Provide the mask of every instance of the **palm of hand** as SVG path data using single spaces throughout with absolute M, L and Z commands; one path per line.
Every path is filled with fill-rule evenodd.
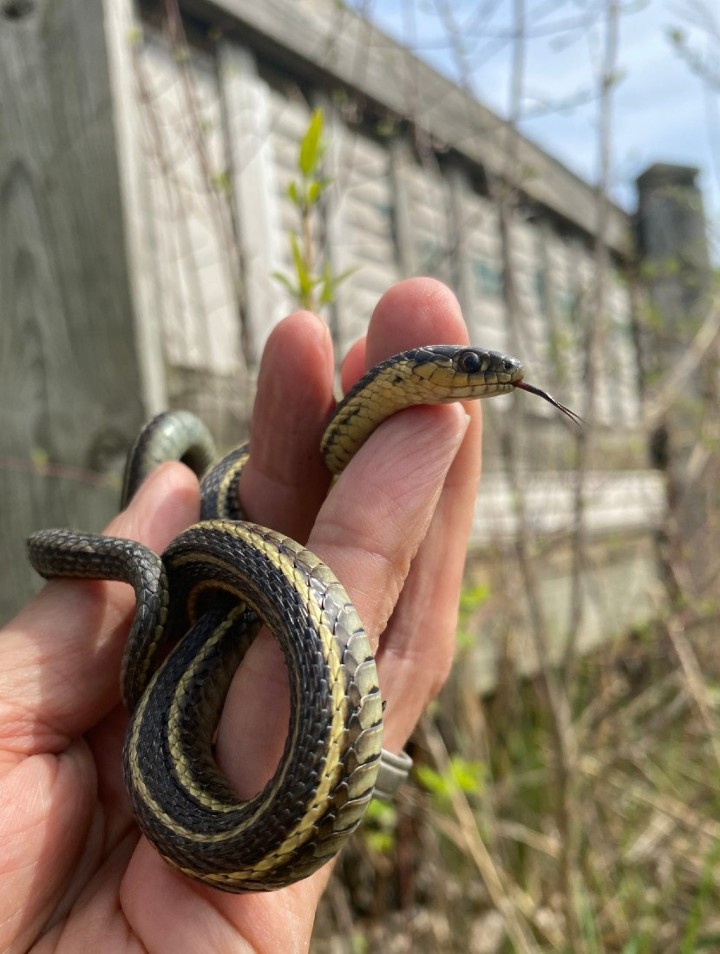
M 229 895 L 194 884 L 168 867 L 137 832 L 122 785 L 120 756 L 126 716 L 118 701 L 117 677 L 121 652 L 133 603 L 131 591 L 121 584 L 55 581 L 4 630 L 0 650 L 0 948 L 9 952 L 78 951 L 266 952 L 307 950 L 317 903 L 330 873 L 327 868 L 297 885 L 266 895 Z M 479 419 L 470 424 L 459 406 L 414 409 L 387 422 L 358 455 L 323 503 L 328 481 L 316 450 L 332 399 L 332 349 L 325 325 L 303 312 L 286 319 L 271 336 L 264 355 L 251 436 L 253 451 L 249 472 L 242 477 L 241 496 L 251 517 L 307 543 L 328 563 L 350 592 L 375 646 L 383 632 L 377 659 L 387 709 L 384 746 L 396 751 L 404 744 L 424 706 L 441 686 L 451 662 L 458 592 L 479 467 Z M 218 730 L 218 762 L 242 797 L 255 792 L 275 766 L 288 717 L 281 700 L 285 674 L 273 639 L 260 637 L 235 677 Z M 424 279 L 403 283 L 386 294 L 374 314 L 368 337 L 347 356 L 343 377 L 346 386 L 379 358 L 420 343 L 467 340 L 457 303 L 440 283 Z M 136 539 L 159 551 L 198 516 L 196 479 L 178 463 L 157 470 L 107 532 Z

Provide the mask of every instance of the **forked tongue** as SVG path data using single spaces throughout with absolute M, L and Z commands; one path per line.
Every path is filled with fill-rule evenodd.
M 522 389 L 539 396 L 552 405 L 557 408 L 574 422 L 578 426 L 582 426 L 583 420 L 580 416 L 554 398 L 548 393 L 539 388 L 532 385 L 524 381 L 520 381 L 514 384 L 516 388 Z

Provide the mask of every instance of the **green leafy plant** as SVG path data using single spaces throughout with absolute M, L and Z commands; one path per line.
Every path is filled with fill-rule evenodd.
M 485 583 L 478 583 L 474 584 L 466 584 L 461 591 L 458 615 L 458 620 L 456 636 L 458 649 L 468 648 L 473 645 L 475 638 L 471 625 L 473 617 L 479 608 L 486 603 L 490 595 L 489 586 Z
M 452 755 L 446 769 L 441 772 L 426 765 L 419 765 L 414 769 L 419 784 L 430 793 L 436 808 L 442 811 L 449 811 L 451 802 L 451 793 L 456 792 L 461 792 L 466 795 L 472 796 L 482 794 L 486 785 L 487 768 L 481 761 L 469 761 L 457 755 Z
M 323 167 L 326 145 L 324 137 L 324 117 L 321 109 L 315 109 L 299 146 L 297 163 L 299 178 L 291 180 L 287 188 L 288 197 L 298 211 L 300 222 L 299 234 L 293 231 L 289 237 L 293 271 L 290 276 L 280 272 L 273 272 L 273 278 L 284 286 L 300 307 L 317 311 L 334 301 L 338 287 L 355 269 L 349 269 L 335 276 L 327 258 L 316 269 L 313 241 L 313 224 L 318 211 L 321 198 L 332 181 L 324 176 Z
M 375 799 L 371 802 L 366 812 L 362 831 L 365 842 L 372 851 L 384 855 L 390 855 L 394 848 L 396 840 L 398 812 L 393 804 Z

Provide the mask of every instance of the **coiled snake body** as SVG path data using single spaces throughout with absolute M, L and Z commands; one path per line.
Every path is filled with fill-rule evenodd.
M 124 749 L 124 778 L 139 827 L 167 861 L 192 878 L 229 891 L 271 890 L 304 878 L 333 856 L 358 824 L 372 796 L 381 763 L 382 699 L 369 641 L 347 594 L 327 566 L 308 550 L 279 533 L 241 520 L 236 487 L 249 450 L 243 446 L 210 469 L 201 482 L 201 521 L 176 537 L 161 557 L 135 541 L 50 529 L 33 534 L 28 543 L 31 563 L 44 577 L 62 576 L 122 580 L 135 587 L 136 610 L 123 657 L 120 692 L 131 714 Z M 499 353 L 459 345 L 419 348 L 388 359 L 368 373 L 339 404 L 325 431 L 321 450 L 330 472 L 339 475 L 358 448 L 381 421 L 405 406 L 493 396 L 519 387 L 538 393 L 573 416 L 549 396 L 524 383 L 521 362 Z M 239 800 L 213 759 L 213 738 L 231 678 L 264 620 L 282 647 L 290 680 L 290 721 L 285 750 L 275 773 L 262 791 L 247 801 Z M 166 459 L 183 459 L 201 475 L 213 457 L 211 437 L 198 419 L 186 412 L 166 412 L 148 424 L 127 459 L 123 506 L 153 468 Z

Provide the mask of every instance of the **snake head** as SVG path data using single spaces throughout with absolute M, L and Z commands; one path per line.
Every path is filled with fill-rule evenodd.
M 462 385 L 467 388 L 466 397 L 482 397 L 505 393 L 514 387 L 536 394 L 557 408 L 579 426 L 583 423 L 580 417 L 545 391 L 524 381 L 524 367 L 520 360 L 505 353 L 469 346 L 439 345 L 418 349 L 414 354 L 420 368 L 429 358 L 439 366 L 432 379 L 435 385 L 447 384 L 449 396 L 451 386 L 459 396 Z M 446 371 L 443 376 L 443 363 Z
M 523 365 L 519 360 L 504 353 L 468 345 L 429 345 L 406 352 L 402 357 L 407 360 L 415 379 L 422 379 L 428 382 L 428 386 L 421 389 L 424 393 L 415 403 L 443 403 L 456 400 L 489 397 L 510 392 L 515 385 L 522 380 L 524 373 Z M 411 386 L 403 382 L 409 393 L 413 390 Z

